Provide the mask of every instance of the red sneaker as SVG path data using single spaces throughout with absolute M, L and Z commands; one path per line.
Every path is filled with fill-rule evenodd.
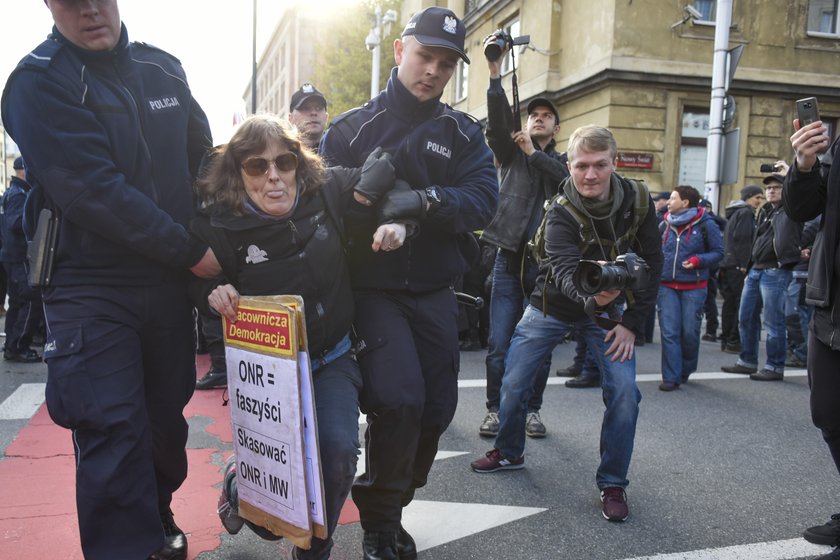
M 601 490 L 602 514 L 605 519 L 616 522 L 622 522 L 626 520 L 629 515 L 626 493 L 623 488 L 617 487 L 608 487 Z
M 495 448 L 485 454 L 485 456 L 472 462 L 471 467 L 476 473 L 490 473 L 502 470 L 516 470 L 524 468 L 524 456 L 517 459 L 506 459 L 499 450 Z

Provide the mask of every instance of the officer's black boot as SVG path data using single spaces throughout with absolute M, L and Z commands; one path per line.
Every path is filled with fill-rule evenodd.
M 186 560 L 187 556 L 187 541 L 186 536 L 175 523 L 171 509 L 165 513 L 161 514 L 161 521 L 164 529 L 165 541 L 163 546 L 151 556 L 149 560 Z
M 397 550 L 397 533 L 393 532 L 385 532 L 365 531 L 363 539 L 363 560 L 400 560 Z
M 396 542 L 398 556 L 399 560 L 417 560 L 417 550 L 415 541 L 407 531 L 401 526 L 397 536 L 397 544 Z

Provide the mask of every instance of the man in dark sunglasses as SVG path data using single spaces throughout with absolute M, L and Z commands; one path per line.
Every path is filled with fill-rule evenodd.
M 295 126 L 299 133 L 301 141 L 308 147 L 317 153 L 321 139 L 324 133 L 329 115 L 327 111 L 327 101 L 324 95 L 309 83 L 305 83 L 292 95 L 288 117 L 291 124 Z
M 76 503 L 82 552 L 87 560 L 142 558 L 186 560 L 187 536 L 176 526 L 170 506 L 172 495 L 186 479 L 188 425 L 182 413 L 196 386 L 192 306 L 186 295 L 189 272 L 208 277 L 222 272 L 208 245 L 189 235 L 188 226 L 194 212 L 192 184 L 203 155 L 212 144 L 207 117 L 192 96 L 179 60 L 150 45 L 130 42 L 115 0 L 45 0 L 55 23 L 51 35 L 21 61 L 9 78 L 2 99 L 3 124 L 25 155 L 32 190 L 27 201 L 27 217 L 52 216 L 39 222 L 57 229 L 51 278 L 42 291 L 48 330 L 43 359 L 49 364 L 45 399 L 53 421 L 71 430 L 76 459 Z
M 377 145 L 392 154 L 397 176 L 409 185 L 389 191 L 379 203 L 380 218 L 385 222 L 408 210 L 419 225 L 419 233 L 398 250 L 373 253 L 369 242 L 377 222 L 361 223 L 348 221 L 349 263 L 356 303 L 357 356 L 364 380 L 360 409 L 368 415 L 366 472 L 355 483 L 352 491 L 364 531 L 363 559 L 415 559 L 417 552 L 412 538 L 401 525 L 402 509 L 412 501 L 416 489 L 426 484 L 440 437 L 454 416 L 458 395 L 459 352 L 456 302 L 452 286 L 456 277 L 465 273 L 478 256 L 478 246 L 471 233 L 487 225 L 497 209 L 498 184 L 492 157 L 479 126 L 472 118 L 441 103 L 442 92 L 458 65 L 470 62 L 464 50 L 465 26 L 448 8 L 430 7 L 414 15 L 393 47 L 397 66 L 392 72 L 385 90 L 364 106 L 336 118 L 322 141 L 321 153 L 331 165 L 359 167 Z

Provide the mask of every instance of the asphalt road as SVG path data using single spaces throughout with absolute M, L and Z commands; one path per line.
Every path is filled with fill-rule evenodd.
M 628 491 L 632 516 L 623 524 L 610 523 L 602 519 L 594 477 L 598 461 L 598 442 L 603 406 L 599 389 L 566 389 L 554 375 L 546 391 L 542 417 L 550 432 L 544 440 L 527 440 L 525 470 L 480 475 L 472 472 L 468 463 L 492 447 L 492 440 L 478 437 L 477 428 L 484 415 L 483 351 L 462 353 L 460 399 L 455 419 L 441 441 L 442 456 L 435 464 L 427 487 L 418 491 L 415 503 L 406 510 L 404 524 L 417 537 L 421 559 L 635 559 L 678 560 L 757 558 L 771 560 L 810 558 L 827 552 L 829 548 L 806 545 L 799 535 L 806 526 L 821 523 L 838 510 L 839 479 L 824 443 L 809 418 L 807 381 L 802 371 L 791 371 L 784 382 L 765 383 L 719 373 L 720 366 L 734 362 L 735 356 L 721 353 L 717 344 L 702 342 L 699 374 L 679 390 L 668 394 L 657 390 L 661 346 L 651 343 L 637 350 L 637 368 L 643 397 Z M 288 544 L 264 542 L 245 529 L 237 536 L 222 535 L 221 546 L 197 556 L 202 560 L 287 558 Z M 24 383 L 44 382 L 45 366 L 4 363 L 0 364 L 0 403 Z M 360 558 L 361 529 L 357 522 L 339 526 L 332 558 Z M 230 445 L 204 433 L 208 418 L 192 418 L 190 447 L 229 450 Z M 0 451 L 4 449 L 28 420 L 3 420 L 0 404 Z M 570 364 L 574 345 L 564 343 L 555 350 L 553 369 Z

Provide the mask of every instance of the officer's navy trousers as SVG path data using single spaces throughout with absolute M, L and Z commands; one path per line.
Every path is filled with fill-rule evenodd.
M 365 435 L 366 460 L 365 474 L 357 478 L 352 490 L 353 499 L 360 512 L 362 527 L 367 531 L 398 531 L 400 524 L 402 508 L 412 500 L 415 489 L 424 486 L 436 454 L 440 437 L 454 417 L 458 397 L 457 380 L 460 359 L 457 326 L 457 304 L 451 287 L 420 294 L 403 291 L 356 291 L 356 333 L 359 338 L 357 358 L 361 367 L 363 382 L 360 407 L 367 416 L 368 426 Z
M 162 545 L 164 538 L 160 514 L 168 509 L 174 491 L 184 482 L 187 472 L 186 446 L 188 427 L 182 412 L 195 387 L 195 372 L 191 306 L 186 296 L 186 281 L 179 280 L 157 286 L 64 286 L 45 289 L 44 299 L 48 333 L 44 356 L 48 366 L 46 397 L 49 412 L 55 423 L 71 429 L 76 459 L 76 499 L 82 550 L 87 560 L 144 560 Z

